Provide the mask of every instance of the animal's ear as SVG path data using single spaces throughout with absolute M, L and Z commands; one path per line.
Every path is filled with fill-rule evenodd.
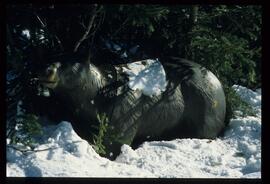
M 57 69 L 61 67 L 61 63 L 59 62 L 55 62 L 54 64 L 53 62 L 53 67 Z

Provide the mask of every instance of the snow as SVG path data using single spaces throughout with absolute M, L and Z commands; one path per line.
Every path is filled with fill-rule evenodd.
M 112 49 L 113 50 L 118 51 L 122 50 L 121 46 L 111 41 L 107 40 L 105 43 L 105 44 L 108 49 Z
M 53 127 L 45 128 L 46 135 L 50 135 L 44 139 L 46 139 L 44 144 L 40 144 L 35 150 L 36 151 L 23 154 L 10 147 L 7 147 L 7 176 L 28 176 L 41 177 L 39 176 L 48 177 L 84 177 L 88 176 L 103 177 L 115 177 L 120 174 L 127 177 L 133 174 L 143 177 L 151 176 L 150 172 L 146 170 L 141 170 L 133 166 L 132 166 L 122 171 L 123 164 L 110 161 L 104 158 L 100 157 L 88 143 L 80 138 L 74 131 L 70 123 L 64 121 L 54 128 Z
M 30 39 L 31 38 L 30 33 L 31 32 L 27 29 L 23 29 L 25 30 L 22 30 L 22 35 L 26 37 L 28 39 Z
M 20 177 L 107 177 L 139 177 L 186 178 L 261 178 L 261 95 L 260 90 L 254 91 L 248 89 L 244 87 L 235 85 L 233 87 L 243 100 L 251 104 L 256 112 L 256 116 L 237 117 L 231 120 L 224 136 L 214 140 L 204 139 L 176 139 L 169 141 L 159 141 L 145 142 L 138 148 L 134 150 L 128 145 L 121 146 L 121 154 L 113 161 L 100 157 L 88 143 L 80 138 L 74 131 L 70 123 L 64 121 L 57 125 L 44 126 L 44 134 L 38 145 L 34 151 L 27 151 L 21 152 L 16 149 L 28 150 L 21 145 L 7 145 L 7 165 L 6 163 L 7 176 Z
M 233 88 L 238 94 L 240 94 L 241 99 L 242 99 L 248 103 L 252 106 L 253 106 L 256 113 L 257 114 L 261 115 L 261 89 L 257 89 L 257 91 L 253 91 L 242 86 L 236 85 L 234 85 Z
M 166 90 L 167 83 L 166 78 L 166 74 L 164 69 L 162 65 L 158 60 L 146 59 L 148 60 L 139 61 L 127 64 L 127 67 L 123 67 L 123 71 L 128 74 L 129 78 L 129 81 L 128 86 L 133 90 L 138 90 L 142 91 L 143 94 L 148 96 L 159 95 L 164 91 Z

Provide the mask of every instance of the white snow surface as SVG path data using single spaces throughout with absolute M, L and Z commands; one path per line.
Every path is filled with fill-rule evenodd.
M 148 59 L 146 60 L 134 62 L 127 64 L 127 67 L 123 67 L 123 71 L 128 74 L 129 78 L 129 84 L 128 82 L 129 87 L 133 90 L 138 90 L 142 91 L 143 94 L 149 96 L 155 95 L 159 95 L 164 91 L 166 90 L 167 83 L 166 78 L 166 74 L 164 69 L 162 65 L 158 60 L 158 59 L 154 60 L 152 59 Z
M 98 155 L 88 143 L 80 138 L 74 131 L 70 123 L 64 121 L 56 126 L 52 125 L 44 127 L 44 135 L 40 141 L 34 152 L 29 151 L 23 153 L 16 149 L 27 149 L 20 145 L 7 145 L 7 162 L 6 164 L 7 176 L 18 177 L 151 177 L 176 178 L 261 178 L 261 96 L 260 91 L 255 92 L 244 87 L 235 85 L 233 87 L 236 91 L 246 102 L 250 103 L 257 112 L 257 116 L 238 117 L 231 120 L 224 137 L 218 138 L 214 140 L 204 139 L 177 139 L 169 141 L 160 141 L 144 142 L 138 149 L 134 150 L 129 145 L 123 145 L 121 149 L 121 153 L 115 161 L 111 161 Z

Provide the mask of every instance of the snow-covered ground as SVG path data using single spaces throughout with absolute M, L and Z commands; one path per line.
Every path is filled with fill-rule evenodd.
M 258 115 L 254 116 L 240 117 L 231 120 L 224 137 L 218 138 L 214 140 L 202 139 L 177 139 L 170 141 L 161 141 L 145 142 L 138 149 L 134 150 L 127 145 L 122 145 L 122 152 L 115 161 L 111 161 L 105 158 L 100 157 L 87 142 L 81 139 L 74 131 L 69 122 L 62 122 L 55 126 L 53 125 L 44 127 L 44 135 L 40 143 L 35 152 L 21 152 L 11 147 L 7 146 L 7 176 L 30 177 L 134 177 L 153 177 L 176 178 L 205 178 L 209 177 L 214 178 L 261 178 L 261 93 L 259 90 L 255 92 L 244 87 L 235 85 L 233 86 L 236 91 L 244 100 L 252 105 Z M 20 149 L 25 149 L 19 145 L 12 145 Z

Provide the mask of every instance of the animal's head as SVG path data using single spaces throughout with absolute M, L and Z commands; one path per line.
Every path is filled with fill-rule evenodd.
M 38 93 L 36 94 L 39 96 L 43 96 L 47 97 L 51 95 L 49 94 L 56 89 L 58 87 L 61 80 L 60 77 L 60 73 L 59 71 L 62 65 L 60 62 L 54 62 L 56 63 L 49 64 L 45 66 L 39 66 L 39 68 L 35 70 L 36 76 L 35 74 L 36 77 L 31 79 L 31 83 L 34 84 L 33 86 Z
M 61 68 L 61 64 L 59 61 L 48 66 L 45 70 L 40 72 L 38 76 L 38 82 L 45 87 L 52 89 L 56 88 L 60 81 L 59 72 L 60 66 Z
M 91 121 L 91 117 L 95 117 L 98 106 L 98 103 L 93 103 L 94 100 L 99 90 L 103 84 L 103 78 L 101 73 L 97 67 L 92 64 L 80 63 L 69 63 L 65 62 L 57 63 L 59 62 L 48 65 L 48 66 L 40 71 L 38 76 L 36 80 L 38 89 L 38 95 L 35 95 L 36 99 L 35 105 L 43 107 L 45 103 L 45 107 L 40 109 L 44 115 L 48 116 L 52 121 L 56 115 L 60 117 L 56 120 L 66 120 L 72 122 L 84 122 Z M 89 137 L 89 131 L 82 126 L 83 127 L 77 127 L 75 128 L 78 134 L 82 137 Z
M 64 63 L 56 62 L 49 65 L 40 71 L 39 71 L 36 79 L 38 84 L 39 95 L 46 96 L 50 96 L 51 92 L 58 93 L 63 93 L 67 94 L 72 93 L 76 93 L 76 95 L 84 94 L 88 94 L 90 98 L 96 95 L 99 89 L 104 85 L 104 81 L 102 78 L 102 74 L 97 67 L 92 64 L 78 63 L 79 62 L 73 63 Z

